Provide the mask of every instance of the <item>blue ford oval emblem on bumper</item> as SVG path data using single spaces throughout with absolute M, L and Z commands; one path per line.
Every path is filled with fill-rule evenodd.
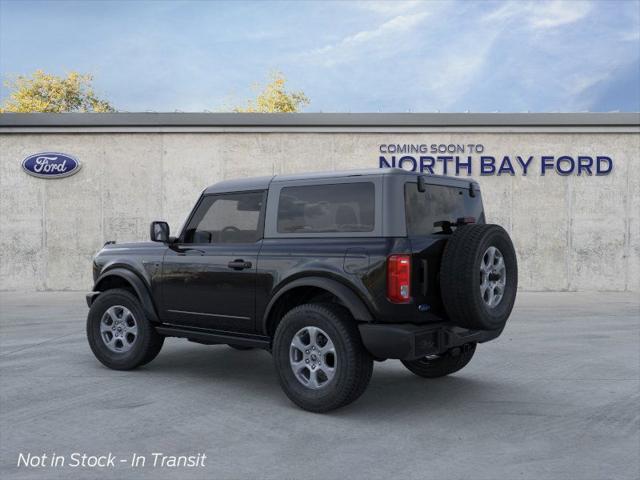
M 22 163 L 23 170 L 30 175 L 41 178 L 60 178 L 69 176 L 75 174 L 81 167 L 80 162 L 75 158 L 67 154 L 56 152 L 44 152 L 28 156 Z

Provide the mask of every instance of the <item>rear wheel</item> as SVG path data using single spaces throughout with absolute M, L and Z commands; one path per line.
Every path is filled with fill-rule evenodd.
M 89 345 L 97 359 L 107 367 L 118 370 L 129 370 L 148 363 L 156 357 L 162 348 L 164 337 L 158 334 L 147 318 L 137 298 L 127 290 L 121 289 L 115 289 L 102 292 L 93 303 L 88 314 L 86 329 Z
M 440 355 L 432 355 L 411 361 L 402 361 L 403 365 L 413 373 L 424 378 L 436 378 L 448 375 L 457 372 L 466 366 L 472 358 L 475 352 L 476 344 L 474 343 L 452 349 L 445 353 Z
M 290 400 L 303 409 L 315 412 L 324 412 L 344 406 L 356 400 L 365 390 L 371 377 L 373 365 L 373 359 L 363 346 L 356 323 L 347 310 L 335 304 L 307 304 L 296 307 L 287 313 L 278 326 L 273 342 L 273 355 L 281 386 Z

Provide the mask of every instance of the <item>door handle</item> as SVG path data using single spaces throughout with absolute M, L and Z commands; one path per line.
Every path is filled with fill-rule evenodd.
M 247 269 L 252 267 L 252 263 L 248 261 L 245 261 L 241 259 L 238 259 L 231 261 L 228 263 L 228 267 L 235 270 L 240 270 Z

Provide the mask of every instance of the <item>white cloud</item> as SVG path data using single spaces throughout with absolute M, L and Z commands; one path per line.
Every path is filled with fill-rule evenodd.
M 636 42 L 640 41 L 640 30 L 632 30 L 634 31 L 629 31 L 621 33 L 619 36 L 620 40 L 624 41 L 625 42 Z
M 425 6 L 425 2 L 421 0 L 388 0 L 384 1 L 374 0 L 363 0 L 352 3 L 353 5 L 364 10 L 366 10 L 386 15 L 402 13 L 414 10 L 421 9 Z
M 528 8 L 528 4 L 524 2 L 515 2 L 511 1 L 505 3 L 498 8 L 485 15 L 480 20 L 485 23 L 490 23 L 498 25 L 513 18 L 524 14 Z
M 589 89 L 598 84 L 612 77 L 609 71 L 602 71 L 600 72 L 591 72 L 587 74 L 583 73 L 572 75 L 565 84 L 565 90 L 568 96 L 573 99 L 581 95 Z
M 622 39 L 637 43 L 637 31 L 627 25 L 616 34 L 610 30 L 606 43 L 592 33 L 602 27 L 591 8 L 607 8 L 586 2 L 548 2 L 512 1 L 493 5 L 491 9 L 482 4 L 460 3 L 453 4 L 441 2 L 435 6 L 447 6 L 446 12 L 436 12 L 432 3 L 415 14 L 398 12 L 378 24 L 339 38 L 329 44 L 307 52 L 305 56 L 316 67 L 341 66 L 323 71 L 323 75 L 340 85 L 340 90 L 333 105 L 349 102 L 392 110 L 432 111 L 489 110 L 585 110 L 592 104 L 593 90 L 611 82 L 613 77 L 609 72 L 621 62 L 628 62 L 630 43 L 623 45 Z M 620 41 L 620 48 L 611 50 L 611 40 Z
M 536 29 L 552 28 L 576 22 L 587 16 L 591 10 L 591 3 L 574 1 L 564 1 L 556 0 L 551 2 L 539 3 L 533 4 L 531 11 L 530 25 Z
M 584 2 L 533 2 L 513 1 L 504 3 L 486 15 L 470 30 L 462 31 L 450 38 L 443 48 L 433 51 L 426 61 L 426 66 L 420 78 L 425 78 L 425 100 L 443 110 L 460 107 L 459 102 L 472 91 L 486 73 L 494 48 L 505 33 L 520 29 L 535 31 L 552 28 L 576 22 L 588 15 L 591 5 Z M 593 83 L 601 80 L 600 78 L 577 76 L 566 86 L 568 94 L 576 95 L 590 87 Z M 501 67 L 495 65 L 493 72 Z
M 499 32 L 496 28 L 492 30 L 479 31 L 476 35 L 467 35 L 451 41 L 446 48 L 434 53 L 432 57 L 428 60 L 424 75 L 424 88 L 430 103 L 442 110 L 449 109 L 468 93 L 479 80 L 481 74 L 486 66 L 496 40 L 499 36 Z
M 591 12 L 592 4 L 586 1 L 577 1 L 553 0 L 551 1 L 535 1 L 533 2 L 515 1 L 508 2 L 483 17 L 482 21 L 497 24 L 511 20 L 515 20 L 523 22 L 531 28 L 538 30 L 558 27 L 564 25 L 574 23 L 584 18 Z
M 338 42 L 310 51 L 302 56 L 307 59 L 327 66 L 331 66 L 347 62 L 355 58 L 362 58 L 363 55 L 372 54 L 379 57 L 394 52 L 400 46 L 402 37 L 417 28 L 429 16 L 425 11 L 413 14 L 399 15 L 383 23 L 373 30 L 364 30 L 348 36 Z

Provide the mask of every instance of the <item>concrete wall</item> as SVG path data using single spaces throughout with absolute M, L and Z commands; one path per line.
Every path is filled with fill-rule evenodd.
M 106 240 L 147 240 L 149 221 L 165 218 L 176 232 L 203 188 L 222 179 L 260 175 L 355 168 L 378 168 L 379 144 L 426 143 L 484 144 L 486 155 L 607 155 L 615 160 L 614 172 L 606 176 L 540 176 L 538 171 L 522 176 L 474 176 L 481 184 L 489 222 L 501 223 L 511 234 L 518 251 L 521 288 L 528 290 L 629 290 L 640 291 L 640 136 L 636 133 L 600 133 L 444 132 L 429 133 L 91 133 L 0 133 L 0 290 L 90 289 L 91 283 L 91 257 Z M 45 180 L 28 176 L 21 170 L 21 161 L 28 155 L 42 151 L 61 151 L 75 156 L 83 163 L 79 174 L 59 180 Z

